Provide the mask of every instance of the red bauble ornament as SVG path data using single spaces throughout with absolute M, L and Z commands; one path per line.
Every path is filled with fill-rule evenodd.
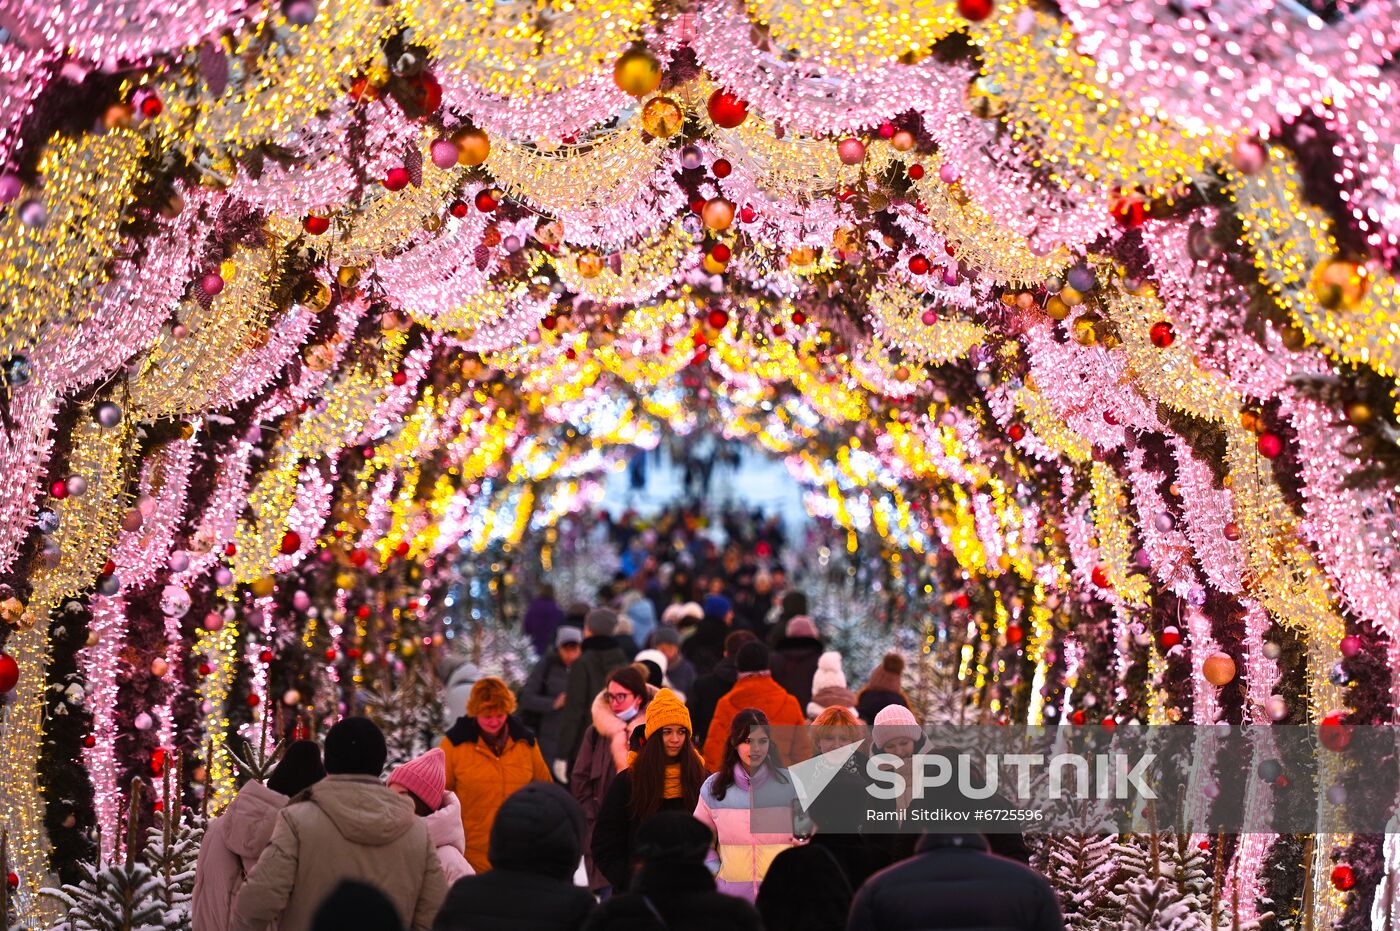
M 260 696 L 256 694 L 250 694 L 247 698 L 246 702 L 249 707 L 257 707 L 261 702 Z
M 312 235 L 319 235 L 328 231 L 330 224 L 329 218 L 316 215 L 307 215 L 303 221 L 303 227 L 306 232 Z
M 416 89 L 412 101 L 417 108 L 427 114 L 434 112 L 441 106 L 443 94 L 441 84 L 430 74 L 423 72 L 418 76 Z
M 401 558 L 407 556 L 410 551 L 410 546 L 408 542 L 404 541 L 398 544 L 395 549 L 395 555 Z
M 362 605 L 357 608 L 356 614 L 358 619 L 364 620 L 369 618 L 371 614 L 371 610 L 368 605 Z
M 163 104 L 159 97 L 154 93 L 150 93 L 140 102 L 140 109 L 143 117 L 150 119 L 159 115 L 163 110 Z
M 66 481 L 62 480 L 57 480 L 50 485 L 50 495 L 57 500 L 63 500 L 67 498 L 69 494 Z
M 916 181 L 922 179 L 925 174 L 925 170 L 921 164 L 916 163 L 908 167 L 907 172 L 909 178 Z
M 953 603 L 956 609 L 963 610 L 969 609 L 970 601 L 966 594 L 960 593 L 954 597 Z
M 1109 731 L 1116 729 L 1117 723 L 1116 719 L 1110 717 L 1106 717 L 1101 722 L 1101 727 Z
M 1180 632 L 1175 628 L 1169 628 L 1162 633 L 1161 638 L 1161 643 L 1164 648 L 1169 649 L 1181 643 L 1182 639 Z
M 454 200 L 449 207 L 449 211 L 453 217 L 459 218 L 463 218 L 468 215 L 469 209 L 466 203 L 460 200 Z
M 988 18 L 992 13 L 994 5 L 992 0 L 957 0 L 957 10 L 962 17 L 970 21 L 979 22 Z
M 83 737 L 82 743 L 85 748 L 90 749 L 94 748 L 96 745 L 96 737 L 90 734 Z
M 1150 339 L 1153 345 L 1159 348 L 1166 348 L 1172 345 L 1175 338 L 1174 329 L 1171 323 L 1166 321 L 1160 321 L 1153 324 L 1150 330 Z
M 110 576 L 116 573 L 116 566 L 113 560 L 109 560 L 104 563 L 100 575 L 105 576 Z
M 474 202 L 477 209 L 484 213 L 492 212 L 498 208 L 498 201 L 489 189 L 483 189 L 476 194 Z
M 716 308 L 709 311 L 706 320 L 707 324 L 712 328 L 718 330 L 723 329 L 729 321 L 729 316 L 725 311 Z
M 400 167 L 390 168 L 383 181 L 383 186 L 390 191 L 398 191 L 403 189 L 408 186 L 410 179 L 407 169 Z
M 7 873 L 7 884 L 10 889 L 14 889 L 18 887 L 19 883 L 19 877 L 15 872 L 11 871 Z
M 732 171 L 731 163 L 727 159 L 721 158 L 715 160 L 711 167 L 712 173 L 716 178 L 722 179 L 728 177 Z
M 908 261 L 908 267 L 910 272 L 916 275 L 926 275 L 930 268 L 929 260 L 920 253 L 911 257 Z
M 1342 752 L 1348 747 L 1352 738 L 1352 727 L 1342 723 L 1344 716 L 1341 712 L 1335 712 L 1324 717 L 1319 728 L 1319 740 L 1325 748 L 1333 752 Z
M 1114 219 L 1121 228 L 1131 230 L 1142 226 L 1147 217 L 1145 201 L 1139 196 L 1126 196 L 1118 199 L 1112 205 L 1111 212 Z
M 290 555 L 299 551 L 301 547 L 302 541 L 300 534 L 293 530 L 288 530 L 284 535 L 280 544 L 280 552 L 285 555 Z
M 352 565 L 358 568 L 362 567 L 367 563 L 368 555 L 364 549 L 356 549 L 351 551 L 349 559 Z
M 259 661 L 265 664 L 270 663 L 274 658 L 274 654 L 271 650 L 265 649 L 259 652 Z
M 401 370 L 395 372 L 391 378 L 393 385 L 401 387 L 407 383 L 408 378 L 406 373 Z
M 718 126 L 731 129 L 739 126 L 745 121 L 748 115 L 747 104 L 735 95 L 724 90 L 716 90 L 709 99 L 707 106 L 708 113 L 712 121 Z
M 1086 712 L 1082 709 L 1076 709 L 1071 715 L 1071 723 L 1080 726 L 1084 725 L 1086 721 Z
M 1279 436 L 1270 432 L 1264 432 L 1259 435 L 1257 441 L 1257 447 L 1261 456 L 1271 460 L 1280 456 L 1283 450 L 1283 442 Z
M 206 662 L 201 662 L 197 668 L 198 674 L 201 676 L 207 676 L 211 674 L 213 670 L 211 665 Z
M 1353 888 L 1356 882 L 1353 868 L 1347 864 L 1339 864 L 1332 869 L 1330 876 L 1331 883 L 1338 891 L 1347 891 Z
M 1106 588 L 1110 587 L 1110 581 L 1105 567 L 1100 565 L 1093 568 L 1091 572 L 1091 580 L 1094 585 L 1100 588 Z
M 1019 442 L 1025 437 L 1025 429 L 1020 423 L 1012 423 L 1008 429 L 1008 435 L 1013 442 Z
M 224 554 L 228 557 L 234 557 L 237 553 L 237 547 L 235 543 L 231 542 L 224 546 Z
M 709 255 L 713 260 L 722 264 L 728 262 L 732 256 L 732 251 L 729 246 L 723 243 L 719 243 L 710 248 Z
M 552 331 L 556 329 L 558 324 L 557 316 L 552 314 L 546 316 L 541 320 L 541 325 L 545 330 Z
M 333 662 L 337 659 L 337 654 L 336 650 L 332 648 L 327 648 L 324 653 L 325 660 L 328 662 Z
M 1020 626 L 1011 626 L 1007 628 L 1006 637 L 1008 644 L 1018 644 L 1023 640 L 1024 632 Z
M 796 325 L 801 325 L 805 324 L 807 318 L 804 312 L 796 311 L 791 315 L 792 322 Z
M 758 215 L 756 210 L 750 206 L 746 205 L 739 210 L 739 217 L 742 222 L 747 224 L 752 223 L 757 219 Z
M 17 663 L 8 653 L 0 653 L 0 694 L 6 693 L 15 687 L 19 678 L 19 671 Z

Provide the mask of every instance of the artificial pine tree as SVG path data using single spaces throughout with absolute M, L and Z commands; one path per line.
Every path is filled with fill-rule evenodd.
M 192 927 L 191 907 L 197 860 L 205 826 L 204 818 L 183 808 L 180 798 L 181 772 L 179 756 L 166 768 L 161 818 L 148 832 L 144 860 L 160 882 L 162 900 L 165 912 L 164 927 L 176 931 L 186 931 Z M 174 788 L 172 792 L 172 768 Z
M 1097 832 L 1085 817 L 1067 825 L 1068 830 L 1028 836 L 1032 852 L 1031 865 L 1044 875 L 1057 894 L 1068 931 L 1092 931 L 1102 926 L 1107 898 L 1107 888 L 1115 875 L 1111 857 L 1117 835 Z
M 383 731 L 388 749 L 388 762 L 390 766 L 405 762 L 425 752 L 435 745 L 443 727 L 440 689 L 435 681 L 428 681 L 421 666 L 406 665 L 395 686 L 386 678 L 380 687 L 367 693 L 364 698 L 365 711 Z
M 168 926 L 162 881 L 138 855 L 139 806 L 142 793 L 142 781 L 133 778 L 130 809 L 127 820 L 129 834 L 124 855 L 119 861 L 103 867 L 100 862 L 80 865 L 84 877 L 76 884 L 65 885 L 60 889 L 43 889 L 41 893 L 61 901 L 67 913 L 64 919 L 51 926 L 50 931 L 164 931 Z

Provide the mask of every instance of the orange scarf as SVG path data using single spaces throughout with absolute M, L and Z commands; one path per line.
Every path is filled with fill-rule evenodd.
M 665 766 L 665 776 L 663 798 L 670 799 L 683 798 L 683 792 L 681 774 L 681 767 L 679 763 Z

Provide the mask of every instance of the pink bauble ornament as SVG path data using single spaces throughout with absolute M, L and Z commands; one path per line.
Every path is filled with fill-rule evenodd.
M 953 184 L 958 180 L 959 176 L 955 168 L 949 164 L 945 163 L 939 169 L 939 179 L 946 184 Z
M 437 139 L 430 146 L 430 156 L 433 164 L 440 169 L 449 169 L 456 165 L 458 160 L 458 150 L 456 145 L 448 139 Z
M 840 140 L 837 145 L 838 156 L 844 165 L 856 165 L 864 160 L 866 152 L 865 144 L 859 139 L 848 137 Z
M 1231 161 L 1235 168 L 1247 175 L 1253 175 L 1262 169 L 1267 159 L 1267 151 L 1261 141 L 1251 136 L 1243 136 L 1236 140 L 1231 155 Z
M 1352 658 L 1360 653 L 1362 646 L 1361 639 L 1355 635 L 1347 635 L 1342 638 L 1339 644 L 1339 650 L 1344 658 Z
M 206 274 L 201 278 L 200 285 L 201 289 L 207 296 L 212 297 L 221 293 L 224 288 L 225 282 L 221 275 L 212 272 Z

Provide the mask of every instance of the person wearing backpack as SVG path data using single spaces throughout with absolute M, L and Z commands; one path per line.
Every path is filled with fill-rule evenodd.
M 554 636 L 554 646 L 535 665 L 520 692 L 518 704 L 524 724 L 535 732 L 542 755 L 546 761 L 556 758 L 567 693 L 569 669 L 581 654 L 582 632 L 579 628 L 567 625 L 559 627 Z

